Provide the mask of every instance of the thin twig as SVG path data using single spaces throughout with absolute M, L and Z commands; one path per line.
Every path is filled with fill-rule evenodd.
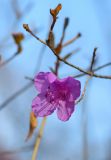
M 69 22 L 69 18 L 65 18 L 64 23 L 62 34 L 62 35 L 59 42 L 56 47 L 51 47 L 48 42 L 47 45 L 50 46 L 50 48 L 54 48 L 53 49 L 57 55 L 60 55 L 61 51 L 62 53 L 63 46 L 62 46 L 64 38 L 65 38 L 66 29 L 67 29 Z M 58 59 L 58 58 L 57 57 L 57 59 Z
M 86 92 L 86 90 L 89 80 L 93 77 L 92 76 L 89 76 L 85 83 L 83 91 L 81 96 L 76 102 L 77 105 L 84 97 Z M 95 61 L 96 54 L 97 48 L 94 48 L 94 49 L 91 61 L 90 67 L 90 71 L 92 74 L 93 75 L 93 68 Z
M 111 66 L 111 62 L 107 62 L 109 63 L 106 63 L 94 69 L 93 68 L 93 72 L 100 70 L 109 66 Z M 73 77 L 77 78 L 87 75 L 83 73 L 79 74 L 78 74 Z
M 13 94 L 6 100 L 5 99 L 5 103 L 4 101 L 0 106 L 0 110 L 2 110 L 4 108 L 17 97 L 23 93 L 33 85 L 33 82 L 32 81 L 27 84 L 22 88 Z
M 63 62 L 67 65 L 80 71 L 80 72 L 84 72 L 83 73 L 93 77 L 107 79 L 111 79 L 111 76 L 105 75 L 101 75 L 93 73 L 95 74 L 91 75 L 93 74 L 89 71 L 86 71 L 78 66 L 74 65 L 63 59 L 59 56 L 57 55 L 56 54 L 52 48 L 50 48 L 53 52 L 55 56 L 59 59 L 59 61 Z
M 65 60 L 69 59 L 71 56 L 80 51 L 80 48 L 78 48 L 74 50 L 67 54 L 63 57 L 61 57 Z
M 89 159 L 88 152 L 88 138 L 87 125 L 88 127 L 87 121 L 88 123 L 87 118 L 87 112 L 86 108 L 87 110 L 86 105 L 81 109 L 83 109 L 82 118 L 83 133 L 83 160 L 88 160 Z M 92 72 L 93 75 L 93 67 L 95 63 L 96 54 L 97 48 L 95 48 L 93 54 L 90 67 L 89 67 L 91 72 Z M 92 77 L 91 75 L 87 80 L 84 88 L 85 89 L 83 95 L 84 96 L 86 88 L 87 85 L 89 81 Z
M 62 35 L 59 43 L 58 44 L 56 48 L 54 48 L 55 52 L 59 55 L 62 51 L 62 47 L 63 49 L 62 44 L 65 37 L 66 30 L 69 23 L 69 18 L 65 18 L 64 23 Z M 60 65 L 60 62 L 58 58 L 57 58 L 55 66 L 55 74 L 58 75 L 58 69 Z
M 32 160 L 36 160 L 36 159 L 38 152 L 39 147 L 42 137 L 44 129 L 46 122 L 46 117 L 44 117 L 41 123 L 41 124 L 38 135 L 36 141 L 33 152 L 32 156 Z
M 61 44 L 61 46 L 65 37 L 66 30 L 68 26 L 69 22 L 69 18 L 65 18 L 64 23 L 63 29 L 62 36 L 60 40 L 60 43 L 58 44 Z M 62 47 L 63 47 L 63 46 L 62 45 Z
M 58 58 L 56 61 L 55 70 L 55 74 L 58 75 L 58 69 L 60 65 Z
M 87 86 L 89 81 L 89 80 L 93 77 L 89 76 L 85 83 L 84 88 L 82 92 L 82 93 L 81 97 L 77 100 L 75 104 L 77 105 L 80 101 L 81 102 L 85 95 Z
M 28 25 L 29 24 L 23 24 L 24 29 L 32 35 L 32 36 L 45 45 L 47 45 L 45 41 L 42 40 L 33 33 L 30 29 Z
M 63 59 L 58 55 L 56 53 L 54 50 L 55 49 L 53 49 L 49 46 L 48 46 L 46 42 L 45 42 L 39 38 L 30 30 L 28 25 L 26 24 L 23 25 L 23 26 L 26 30 L 28 32 L 35 38 L 42 43 L 49 47 L 54 54 L 59 60 L 60 61 L 71 67 L 76 69 L 80 71 L 80 72 L 84 72 L 83 73 L 93 77 L 107 79 L 111 79 L 111 76 L 105 75 L 101 75 L 93 73 L 93 74 L 92 76 L 92 72 L 88 71 L 86 71 L 78 66 L 74 65 Z
M 95 62 L 95 60 L 97 48 L 94 48 L 93 54 L 91 62 L 91 65 L 89 70 L 92 72 L 93 72 L 93 66 Z
M 25 75 L 25 79 L 29 80 L 33 82 L 34 82 L 34 79 L 30 77 L 26 76 Z
M 77 39 L 81 37 L 81 33 L 78 33 L 75 37 L 63 44 L 62 47 L 65 47 L 77 40 Z
M 19 56 L 18 52 L 17 52 L 13 54 L 10 58 L 6 60 L 1 63 L 0 64 L 0 68 L 4 66 L 14 59 L 18 54 Z

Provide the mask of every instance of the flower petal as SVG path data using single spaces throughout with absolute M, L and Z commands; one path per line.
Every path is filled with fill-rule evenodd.
M 67 77 L 69 78 L 60 79 L 56 79 L 52 85 L 51 84 L 51 89 L 54 90 L 54 91 L 57 96 L 60 92 L 60 94 L 64 94 L 68 96 L 66 96 L 66 101 L 71 101 L 69 102 L 76 100 L 80 95 L 81 89 L 81 85 L 80 81 L 77 80 L 72 77 Z
M 81 91 L 81 85 L 80 81 L 77 80 L 72 77 L 68 77 L 67 80 L 67 85 L 70 89 L 70 93 L 74 96 L 73 97 L 75 101 L 80 95 Z
M 53 74 L 54 73 L 48 72 L 44 73 L 46 72 L 40 72 L 35 76 L 34 81 L 34 83 L 36 88 L 39 92 L 43 92 L 47 89 L 50 84 L 51 83 L 56 80 L 57 77 Z
M 69 118 L 70 118 L 72 113 L 74 112 L 74 106 L 75 108 L 74 103 L 75 102 L 69 102 L 61 101 L 60 100 L 59 105 L 57 108 L 57 115 L 60 120 L 65 121 L 69 120 Z
M 43 94 L 40 94 L 33 100 L 32 105 L 32 110 L 37 118 L 38 116 L 41 117 L 47 116 L 53 113 L 56 108 L 54 104 L 48 102 L 46 98 Z

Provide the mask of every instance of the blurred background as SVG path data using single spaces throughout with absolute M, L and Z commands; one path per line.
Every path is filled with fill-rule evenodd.
M 15 53 L 17 49 L 16 45 L 12 37 L 12 33 L 21 32 L 24 34 L 25 38 L 22 43 L 23 51 L 8 63 L 0 68 L 0 160 L 11 159 L 30 160 L 34 144 L 38 130 L 37 128 L 32 138 L 27 142 L 25 142 L 29 127 L 29 119 L 31 108 L 32 99 L 38 94 L 31 81 L 26 79 L 25 76 L 34 77 L 35 73 L 42 71 L 50 71 L 49 67 L 54 67 L 56 59 L 50 50 L 32 37 L 22 27 L 23 23 L 28 23 L 30 27 L 42 39 L 47 39 L 51 18 L 49 11 L 50 8 L 55 8 L 59 2 L 63 7 L 59 15 L 59 18 L 55 26 L 54 31 L 56 38 L 56 44 L 61 37 L 64 20 L 65 17 L 69 17 L 70 21 L 64 41 L 65 42 L 77 35 L 80 32 L 83 36 L 63 50 L 62 55 L 64 55 L 78 49 L 80 50 L 72 56 L 68 61 L 81 67 L 86 69 L 89 67 L 94 47 L 98 47 L 96 59 L 96 67 L 109 62 L 111 58 L 111 11 L 111 0 L 77 0 L 59 1 L 48 0 L 47 2 L 43 0 L 0 0 L 0 47 L 1 61 L 5 61 Z M 99 160 L 111 160 L 111 105 L 110 92 L 111 80 L 92 78 L 88 84 L 86 94 L 84 98 L 76 107 L 75 113 L 72 116 L 69 121 L 65 122 L 58 120 L 56 113 L 48 117 L 47 124 L 45 128 L 44 133 L 39 150 L 38 159 L 41 160 L 45 159 L 52 160 Z M 71 75 L 76 75 L 80 72 L 63 64 L 62 64 L 58 74 L 62 78 Z M 102 74 L 111 74 L 110 67 L 109 67 L 96 72 Z M 81 82 L 83 90 L 87 76 L 78 78 Z M 41 117 L 38 121 L 40 126 Z

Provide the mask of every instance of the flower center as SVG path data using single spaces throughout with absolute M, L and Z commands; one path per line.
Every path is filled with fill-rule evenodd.
M 68 96 L 68 91 L 65 89 L 59 88 L 61 89 L 56 90 L 58 89 L 51 89 L 50 86 L 49 86 L 46 91 L 45 96 L 48 102 L 52 104 L 53 103 L 57 103 L 62 100 L 62 101 L 66 101 L 66 100 Z
M 63 101 L 67 99 L 68 91 L 66 89 L 62 89 L 62 87 L 58 92 L 58 94 L 57 95 L 59 100 L 63 100 Z
M 54 93 L 51 91 L 50 91 L 49 87 L 46 92 L 45 96 L 48 101 L 48 102 L 53 103 L 54 101 Z

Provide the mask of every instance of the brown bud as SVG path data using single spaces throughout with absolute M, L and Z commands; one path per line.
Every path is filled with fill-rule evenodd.
M 54 17 L 52 18 L 56 18 L 59 12 L 62 8 L 62 5 L 61 4 L 57 4 L 59 5 L 54 9 L 50 9 L 50 14 Z
M 23 28 L 27 31 L 29 31 L 30 30 L 28 24 L 23 24 Z

